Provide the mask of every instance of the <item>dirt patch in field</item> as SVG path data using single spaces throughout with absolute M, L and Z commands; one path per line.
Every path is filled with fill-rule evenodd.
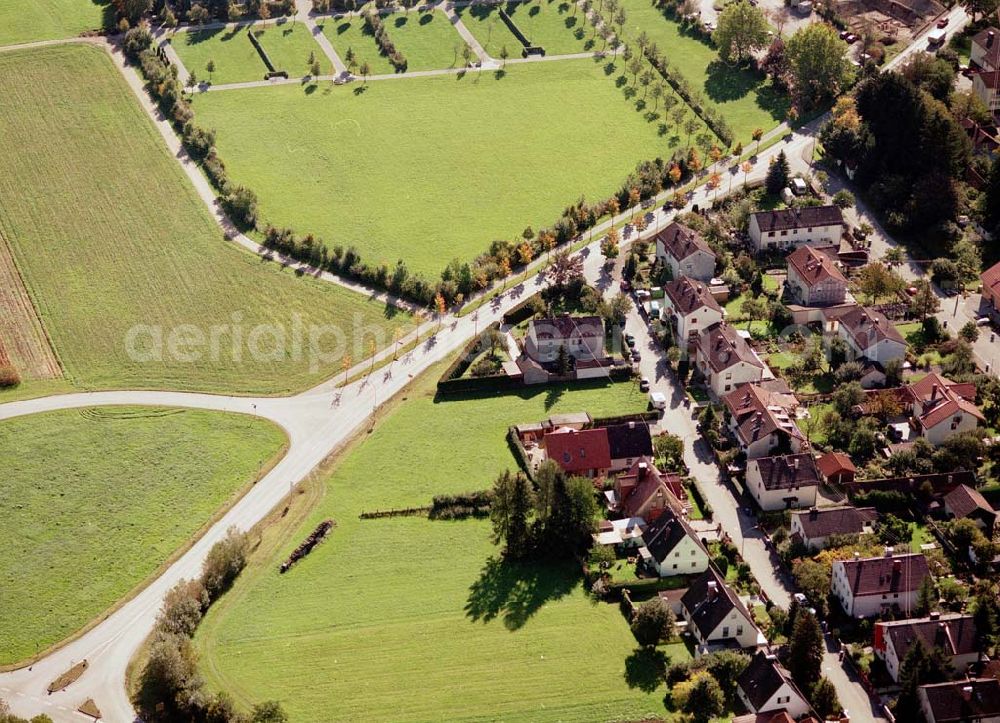
M 50 379 L 62 376 L 62 370 L 15 264 L 7 240 L 0 233 L 0 364 L 6 358 L 19 372 L 23 379 Z

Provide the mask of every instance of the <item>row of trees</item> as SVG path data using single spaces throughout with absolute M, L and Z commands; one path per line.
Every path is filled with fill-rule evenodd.
M 396 47 L 389 36 L 381 16 L 377 10 L 370 10 L 364 14 L 364 21 L 367 28 L 374 36 L 381 52 L 389 61 L 398 72 L 405 72 L 408 66 L 406 58 Z

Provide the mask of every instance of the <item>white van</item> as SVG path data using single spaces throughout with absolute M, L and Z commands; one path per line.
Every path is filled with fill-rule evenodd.
M 931 47 L 942 46 L 947 38 L 947 31 L 938 29 L 931 33 L 928 37 L 928 42 Z
M 660 410 L 666 410 L 667 406 L 667 401 L 666 397 L 663 393 L 654 391 L 649 394 L 650 405 L 655 409 Z

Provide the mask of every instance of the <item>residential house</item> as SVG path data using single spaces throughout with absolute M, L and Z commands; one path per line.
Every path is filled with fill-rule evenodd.
M 1000 311 L 1000 261 L 992 266 L 981 274 L 982 294 L 982 301 L 987 305 L 989 310 L 994 314 Z
M 779 383 L 762 382 L 746 384 L 724 396 L 723 400 L 729 415 L 729 427 L 748 459 L 770 456 L 779 450 L 798 453 L 808 447 L 808 442 L 794 422 L 798 402 L 793 394 Z
M 610 509 L 626 517 L 640 517 L 649 522 L 655 521 L 664 510 L 670 508 L 677 510 L 684 509 L 681 500 L 686 498 L 683 483 L 677 474 L 659 472 L 648 455 L 636 460 L 627 472 L 616 477 L 612 489 L 604 492 Z
M 862 356 L 869 361 L 878 363 L 884 366 L 888 361 L 895 359 L 902 360 L 905 356 L 907 345 L 905 340 L 893 324 L 882 313 L 868 307 L 855 306 L 837 315 L 835 326 L 839 335 L 843 338 L 853 352 L 853 357 L 859 360 Z
M 710 565 L 707 570 L 692 583 L 682 598 L 682 615 L 698 643 L 697 653 L 701 654 L 726 647 L 755 648 L 766 643 L 766 639 L 756 627 L 747 609 L 734 592 L 725 585 L 724 578 Z
M 871 533 L 878 514 L 874 507 L 861 507 L 846 506 L 829 508 L 813 508 L 807 511 L 791 512 L 790 530 L 792 539 L 800 542 L 808 548 L 817 551 L 825 548 L 830 537 L 836 535 L 858 535 Z
M 603 321 L 598 316 L 582 317 L 574 317 L 567 314 L 556 317 L 532 320 L 529 324 L 524 341 L 524 352 L 527 357 L 540 364 L 551 364 L 558 359 L 561 348 L 565 349 L 568 356 L 573 362 L 600 360 L 606 357 L 604 345 L 605 333 Z
M 814 506 L 821 480 L 819 471 L 811 452 L 790 455 L 761 457 L 747 460 L 746 487 L 762 509 L 768 511 Z
M 848 454 L 834 451 L 822 455 L 816 460 L 819 471 L 825 481 L 831 484 L 842 485 L 853 483 L 856 475 L 856 468 Z
M 682 277 L 667 283 L 664 287 L 664 304 L 661 319 L 671 324 L 677 344 L 683 349 L 700 330 L 723 320 L 725 312 L 705 284 L 686 277 Z
M 611 457 L 606 428 L 599 428 L 579 430 L 571 428 L 560 428 L 544 436 L 541 443 L 547 458 L 554 461 L 569 475 L 596 478 L 605 477 L 611 469 Z
M 714 277 L 716 262 L 716 255 L 699 233 L 682 224 L 674 221 L 653 237 L 656 243 L 656 256 L 671 269 L 671 278 L 676 280 L 682 277 L 689 277 L 706 283 Z
M 630 421 L 625 423 L 610 425 L 605 428 L 607 434 L 611 459 L 611 471 L 615 472 L 628 469 L 641 457 L 653 457 L 653 450 L 652 441 L 648 424 L 641 421 Z
M 907 615 L 916 605 L 918 592 L 924 580 L 929 574 L 927 562 L 922 554 L 895 554 L 890 546 L 883 557 L 859 558 L 835 561 L 832 568 L 831 590 L 847 614 L 856 618 L 874 617 L 891 608 L 897 608 Z
M 912 412 L 912 425 L 916 431 L 934 445 L 940 444 L 955 434 L 976 429 L 980 422 L 985 422 L 985 417 L 975 405 L 976 387 L 971 383 L 955 383 L 936 373 L 930 373 L 919 381 L 906 387 Z
M 714 398 L 718 399 L 743 384 L 761 380 L 769 371 L 764 363 L 737 330 L 725 322 L 713 324 L 702 331 L 699 336 L 694 355 L 695 368 L 705 381 Z
M 736 681 L 738 697 L 751 712 L 759 714 L 784 710 L 792 719 L 797 719 L 809 713 L 811 708 L 805 697 L 794 682 L 789 672 L 780 664 L 774 655 L 759 650 L 752 658 L 750 663 Z
M 979 678 L 919 686 L 917 692 L 924 718 L 929 723 L 1000 723 L 1000 681 L 994 678 Z
M 972 37 L 969 67 L 977 71 L 973 77 L 973 90 L 995 116 L 1000 109 L 1000 98 L 997 93 L 998 81 L 998 72 L 1000 66 L 1000 32 L 995 27 L 989 26 Z
M 943 505 L 946 515 L 953 518 L 972 518 L 988 537 L 992 537 L 998 513 L 979 491 L 973 487 L 963 484 L 956 487 L 943 497 Z
M 969 665 L 977 661 L 979 646 L 978 631 L 972 615 L 933 613 L 927 617 L 917 619 L 876 622 L 874 634 L 874 650 L 876 655 L 885 662 L 886 669 L 893 681 L 899 682 L 900 666 L 913 646 L 920 640 L 929 653 L 934 648 L 940 649 L 951 664 L 957 674 L 963 674 Z
M 792 297 L 800 304 L 808 306 L 826 306 L 843 303 L 847 295 L 847 281 L 830 254 L 809 246 L 800 246 L 787 257 L 787 277 L 786 284 Z M 834 256 L 837 249 L 833 249 Z
M 749 234 L 754 247 L 758 251 L 785 249 L 802 245 L 821 246 L 838 246 L 845 227 L 843 215 L 840 208 L 834 205 L 827 205 L 764 211 L 751 214 L 749 224 Z
M 676 575 L 703 573 L 709 566 L 709 553 L 696 534 L 682 516 L 667 507 L 647 528 L 643 535 L 643 547 L 639 549 L 639 556 L 645 565 L 661 577 L 667 577 Z

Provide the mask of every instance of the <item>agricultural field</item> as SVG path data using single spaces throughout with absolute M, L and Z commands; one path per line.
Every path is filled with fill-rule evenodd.
M 328 243 L 356 247 L 369 263 L 406 261 L 410 269 L 435 278 L 451 258 L 472 259 L 497 238 L 514 238 L 529 224 L 535 229 L 554 223 L 565 206 L 582 196 L 594 201 L 614 192 L 639 161 L 673 153 L 683 140 L 660 129 L 659 123 L 632 109 L 607 73 L 607 61 L 583 60 L 508 66 L 506 74 L 474 73 L 325 88 L 319 93 L 295 85 L 199 94 L 193 103 L 201 123 L 217 130 L 217 144 L 233 178 L 257 190 L 265 221 L 316 234 Z M 402 118 L 410 132 L 400 132 Z
M 784 121 L 789 107 L 789 99 L 776 91 L 758 75 L 747 70 L 729 67 L 719 59 L 717 50 L 709 44 L 691 35 L 675 21 L 667 17 L 648 0 L 622 0 L 621 4 L 627 14 L 625 34 L 627 42 L 634 45 L 636 37 L 643 31 L 665 53 L 669 60 L 705 98 L 719 109 L 732 129 L 736 141 L 750 145 L 752 131 L 759 127 L 766 132 Z
M 504 439 L 508 425 L 584 408 L 595 415 L 644 410 L 646 398 L 633 384 L 591 385 L 441 401 L 432 396 L 440 365 L 420 379 L 371 434 L 350 449 L 317 494 L 317 506 L 290 524 L 268 528 L 261 550 L 236 585 L 207 616 L 195 639 L 209 685 L 228 691 L 243 703 L 277 697 L 294 721 L 360 720 L 598 720 L 639 719 L 665 715 L 663 689 L 651 690 L 637 661 L 637 646 L 617 606 L 592 602 L 571 566 L 511 565 L 500 560 L 487 520 L 431 521 L 421 516 L 358 520 L 359 512 L 428 504 L 433 495 L 487 488 L 499 472 L 516 465 Z M 284 576 L 277 566 L 321 519 L 338 522 L 330 538 Z M 675 659 L 688 656 L 683 646 L 670 646 Z
M 5 311 L 0 320 L 0 366 L 11 364 L 22 379 L 53 379 L 61 377 L 61 368 L 42 327 L 4 237 L 0 233 L 0 307 Z
M 509 3 L 503 7 L 533 45 L 543 47 L 548 55 L 570 54 L 600 49 L 602 42 L 598 39 L 598 47 L 588 47 L 588 42 L 594 37 L 594 28 L 586 20 L 575 4 L 562 0 L 540 0 L 535 2 Z M 513 35 L 499 16 L 499 6 L 491 5 L 467 6 L 457 10 L 465 24 L 492 57 L 500 58 L 502 47 L 506 46 L 511 58 L 521 57 L 522 45 Z
M 413 322 L 409 315 L 342 288 L 306 278 L 244 252 L 227 242 L 107 55 L 98 48 L 73 45 L 0 54 L 0 137 L 17 138 L 19 143 L 0 144 L 0 197 L 5 199 L 0 225 L 68 380 L 79 388 L 164 388 L 242 393 L 284 393 L 305 388 L 339 371 L 344 350 L 358 362 L 366 356 L 371 338 L 381 345 L 391 344 L 393 332 Z M 324 331 L 319 343 L 309 343 L 311 330 Z M 300 349 L 293 343 L 297 328 L 305 335 Z M 204 342 L 192 352 L 185 339 Z M 324 356 L 310 355 L 309 347 L 316 347 Z
M 0 468 L 4 469 L 0 500 L 4 523 L 0 528 L 0 586 L 5 591 L 0 613 L 0 666 L 27 659 L 77 631 L 140 585 L 209 523 L 220 508 L 236 500 L 283 449 L 286 435 L 273 424 L 245 416 L 203 411 L 131 407 L 108 407 L 45 413 L 0 422 Z
M 98 30 L 105 25 L 105 16 L 113 13 L 110 0 L 0 0 L 0 45 L 8 45 L 76 36 L 87 30 Z
M 406 59 L 408 71 L 430 70 L 463 66 L 465 62 L 462 53 L 465 43 L 443 12 L 436 10 L 432 12 L 415 13 L 411 12 L 388 15 L 383 20 L 389 37 Z
M 377 75 L 395 73 L 394 68 L 387 58 L 382 55 L 373 35 L 366 26 L 362 17 L 351 16 L 337 19 L 331 18 L 317 19 L 317 25 L 334 48 L 340 58 L 346 63 L 350 63 L 350 57 L 353 55 L 358 67 L 365 63 L 369 65 L 372 74 Z

